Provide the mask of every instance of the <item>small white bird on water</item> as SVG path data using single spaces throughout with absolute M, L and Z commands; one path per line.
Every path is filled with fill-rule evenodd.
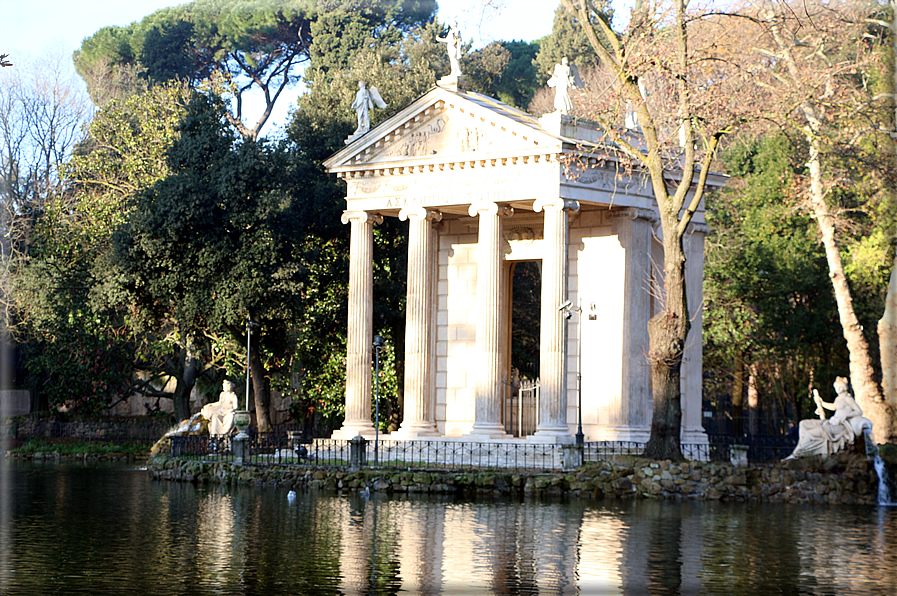
M 290 490 L 287 495 L 288 502 L 291 504 L 295 501 L 296 497 L 296 493 L 294 490 Z

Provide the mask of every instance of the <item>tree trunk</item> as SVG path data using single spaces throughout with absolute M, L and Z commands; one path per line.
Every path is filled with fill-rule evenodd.
M 735 361 L 734 380 L 732 394 L 732 434 L 739 436 L 743 434 L 744 408 L 743 410 L 744 396 L 744 380 L 745 376 L 744 363 L 744 354 L 742 350 L 737 350 L 735 357 Z
M 748 418 L 748 433 L 752 435 L 759 435 L 759 408 L 760 394 L 758 384 L 756 365 L 752 364 L 749 368 L 749 372 L 747 392 Z
M 883 316 L 878 323 L 878 329 L 882 371 L 882 389 L 884 401 L 893 406 L 897 405 L 897 257 L 895 257 L 887 293 L 885 307 Z
M 681 421 L 681 365 L 689 323 L 685 289 L 685 261 L 681 236 L 675 234 L 677 215 L 673 214 L 673 223 L 664 227 L 664 251 L 666 308 L 650 319 L 648 324 L 649 336 L 649 361 L 653 391 L 653 413 L 650 438 L 645 449 L 644 456 L 653 459 L 670 459 L 679 462 L 682 458 L 680 441 Z
M 261 433 L 270 431 L 270 394 L 268 384 L 267 373 L 262 362 L 261 357 L 258 338 L 253 338 L 256 340 L 251 342 L 250 353 L 250 368 L 252 380 L 252 391 L 256 416 L 257 431 Z
M 889 441 L 897 435 L 894 417 L 894 408 L 883 401 L 882 395 L 874 378 L 875 372 L 866 339 L 853 307 L 851 294 L 844 271 L 839 248 L 835 235 L 834 219 L 825 200 L 821 172 L 820 141 L 814 132 L 811 119 L 806 135 L 810 146 L 808 163 L 810 175 L 809 201 L 820 231 L 836 300 L 840 322 L 849 353 L 849 363 L 851 383 L 858 403 L 866 416 L 872 421 L 878 441 Z
M 186 346 L 180 351 L 183 355 L 183 365 L 181 378 L 178 381 L 176 390 L 173 397 L 175 416 L 177 420 L 184 420 L 190 418 L 191 414 L 190 409 L 190 397 L 195 384 L 197 369 L 197 360 L 191 336 L 187 336 Z

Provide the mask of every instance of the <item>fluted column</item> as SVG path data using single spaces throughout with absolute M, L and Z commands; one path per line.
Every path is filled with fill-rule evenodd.
M 434 413 L 430 411 L 432 389 L 430 385 L 431 338 L 433 333 L 431 312 L 434 307 L 433 287 L 432 280 L 434 274 L 436 241 L 432 224 L 442 219 L 441 213 L 419 207 L 402 209 L 399 214 L 400 219 L 409 221 L 408 269 L 407 274 L 404 400 L 404 420 L 395 438 L 414 438 L 424 436 L 437 436 Z
M 362 211 L 345 211 L 341 217 L 342 224 L 351 223 L 349 282 L 345 421 L 342 427 L 333 433 L 332 438 L 348 439 L 358 435 L 374 435 L 374 428 L 371 418 L 371 385 L 372 378 L 371 361 L 372 355 L 373 281 L 372 269 L 373 245 L 373 223 L 382 223 L 382 216 Z
M 554 197 L 550 199 L 538 199 L 534 205 L 534 211 L 544 211 L 544 227 L 540 332 L 540 388 L 539 423 L 536 432 L 530 439 L 535 441 L 572 442 L 573 438 L 567 425 L 566 332 L 567 311 L 564 307 L 567 300 L 568 230 L 568 211 L 578 211 L 580 205 L 576 202 Z
M 477 320 L 475 350 L 477 360 L 475 398 L 475 420 L 470 434 L 471 438 L 507 438 L 501 419 L 501 411 L 503 391 L 501 368 L 501 335 L 500 331 L 501 317 L 500 307 L 502 256 L 501 252 L 502 226 L 499 216 L 513 213 L 512 209 L 490 202 L 481 202 L 470 205 L 469 212 L 470 216 L 479 216 L 477 259 Z

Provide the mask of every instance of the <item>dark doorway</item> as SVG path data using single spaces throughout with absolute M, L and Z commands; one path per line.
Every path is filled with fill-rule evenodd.
M 541 263 L 537 261 L 520 261 L 512 265 L 511 274 L 512 280 L 511 327 L 510 385 L 504 410 L 505 430 L 513 436 L 521 437 L 535 432 L 538 422 L 539 374 L 541 302 Z

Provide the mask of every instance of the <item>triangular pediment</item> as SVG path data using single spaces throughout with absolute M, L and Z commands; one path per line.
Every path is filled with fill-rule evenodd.
M 323 163 L 333 173 L 428 164 L 552 154 L 561 150 L 562 140 L 543 129 L 535 118 L 490 98 L 474 93 L 460 93 L 436 87 L 401 111 L 347 146 Z

